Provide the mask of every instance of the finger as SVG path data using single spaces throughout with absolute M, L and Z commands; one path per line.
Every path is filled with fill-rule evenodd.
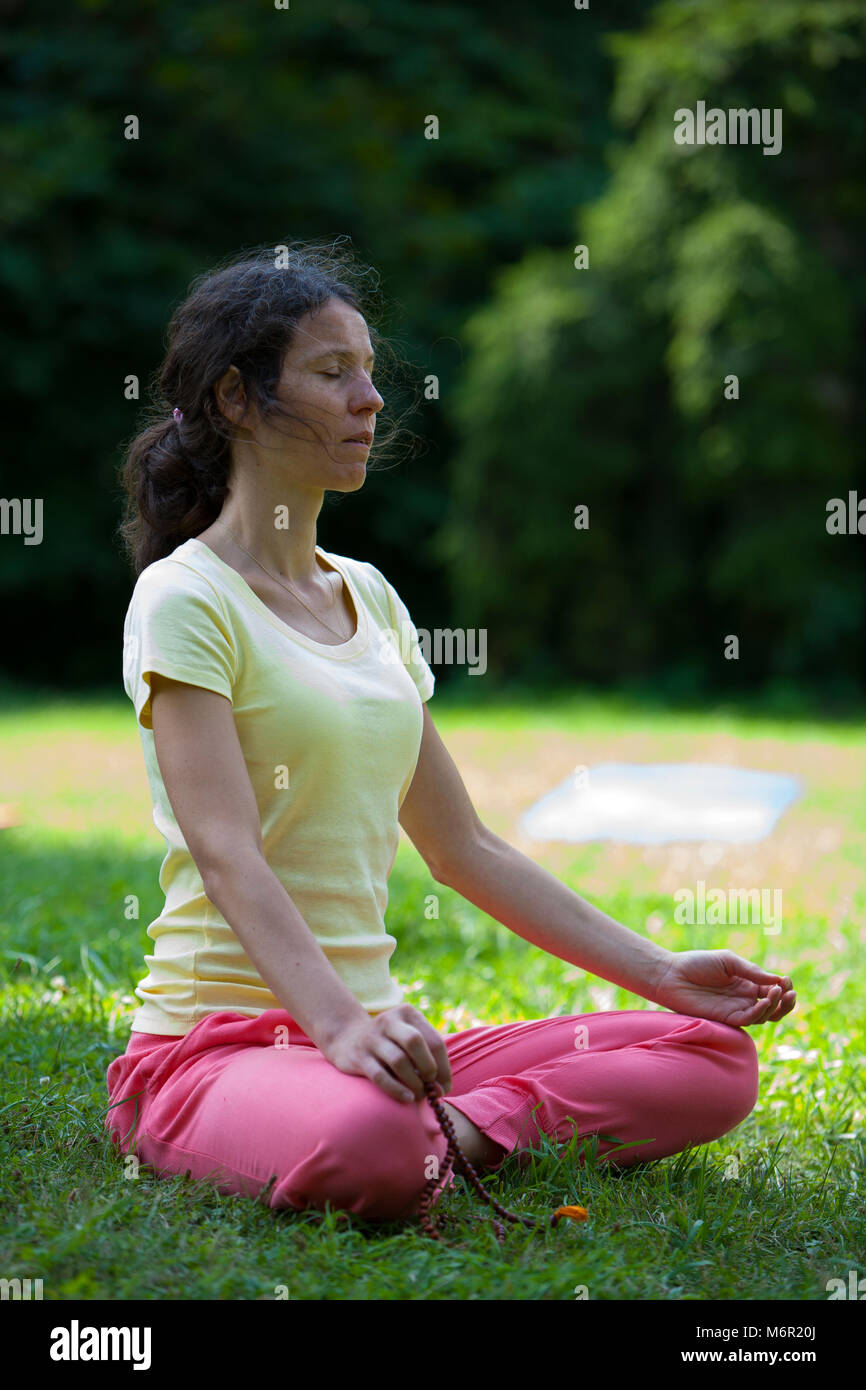
M 443 1088 L 443 1092 L 447 1094 L 452 1090 L 453 1080 L 450 1063 L 450 1059 L 444 1041 L 437 1036 L 437 1042 L 431 1046 L 437 1065 L 437 1078 Z
M 783 977 L 780 983 L 781 992 L 780 1005 L 787 1001 L 795 999 L 796 995 L 791 982 L 789 978 Z
M 446 1093 L 452 1089 L 453 1081 L 449 1056 L 445 1042 L 435 1029 L 421 1015 L 421 1022 L 418 1026 L 419 1030 L 426 1039 L 436 1064 L 436 1076 Z
M 761 1021 L 766 1022 L 773 1021 L 777 1009 L 783 997 L 781 986 L 772 986 L 767 998 L 768 1006 L 766 1013 Z
M 446 1094 L 453 1085 L 447 1050 L 441 1036 L 418 1014 L 418 1024 L 406 1023 L 395 1016 L 387 1025 L 387 1035 L 397 1042 L 410 1057 L 415 1068 L 423 1082 L 432 1082 L 439 1085 L 439 1094 Z
M 769 1021 L 777 1021 L 792 1011 L 796 1003 L 796 994 L 792 991 L 786 991 L 783 995 L 776 1010 Z
M 751 1009 L 752 1017 L 749 1021 L 753 1024 L 760 1024 L 768 1021 L 770 1016 L 775 1009 L 781 996 L 780 986 L 772 986 L 767 996 L 759 997 Z
M 390 1037 L 408 1054 L 418 1073 L 424 1081 L 433 1081 L 438 1075 L 438 1066 L 427 1042 L 418 1029 L 412 1025 L 395 1021 L 390 1031 Z
M 363 1074 L 387 1094 L 396 1100 L 406 1103 L 414 1101 L 416 1097 L 397 1081 L 375 1056 L 366 1053 L 361 1059 Z
M 400 1044 L 388 1038 L 382 1038 L 374 1048 L 375 1054 L 399 1080 L 405 1084 L 414 1099 L 421 1099 L 424 1095 L 424 1081 L 419 1075 L 411 1059 Z
M 786 1007 L 789 1007 L 793 998 L 793 991 L 782 991 L 777 1000 L 775 1011 L 776 1015 L 780 1010 L 784 1011 Z

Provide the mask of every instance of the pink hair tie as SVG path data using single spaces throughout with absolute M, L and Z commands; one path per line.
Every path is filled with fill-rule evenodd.
M 179 423 L 183 420 L 183 415 L 179 408 L 175 407 L 173 411 L 173 417 L 176 422 Z

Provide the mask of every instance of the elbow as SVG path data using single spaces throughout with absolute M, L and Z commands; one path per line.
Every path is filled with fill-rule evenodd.
M 427 868 L 434 882 L 442 886 L 450 887 L 453 885 L 448 881 L 452 876 L 445 867 L 429 861 L 427 861 Z
M 268 868 L 262 848 L 249 846 L 222 854 L 208 856 L 207 860 L 199 866 L 205 896 L 218 907 L 228 885 L 246 881 L 263 867 Z
M 460 886 L 477 866 L 479 856 L 491 845 L 490 832 L 480 822 L 472 834 L 463 838 L 460 842 L 449 847 L 448 851 L 437 859 L 427 861 L 429 872 L 436 883 L 460 892 Z
M 206 867 L 200 866 L 199 870 L 201 876 L 204 894 L 208 901 L 218 906 L 222 891 L 222 885 L 226 881 L 224 869 L 217 863 L 211 863 Z

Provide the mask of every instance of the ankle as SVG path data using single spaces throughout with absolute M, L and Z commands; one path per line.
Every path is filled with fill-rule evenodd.
M 492 1167 L 498 1164 L 505 1156 L 505 1151 L 502 1146 L 491 1140 L 460 1111 L 443 1100 L 443 1106 L 452 1122 L 457 1139 L 464 1154 L 474 1166 Z

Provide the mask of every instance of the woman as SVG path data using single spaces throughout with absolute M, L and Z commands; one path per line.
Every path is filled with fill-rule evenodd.
M 535 1143 L 540 1131 L 566 1143 L 574 1133 L 599 1136 L 597 1153 L 621 1165 L 663 1157 L 726 1134 L 751 1112 L 757 1096 L 757 1050 L 743 1026 L 778 1020 L 795 1006 L 792 983 L 726 951 L 670 952 L 610 919 L 484 827 L 426 707 L 435 685 L 407 610 L 389 581 L 368 561 L 331 554 L 317 545 L 316 524 L 325 493 L 361 489 L 382 399 L 373 381 L 374 352 L 351 259 L 331 247 L 296 245 L 244 256 L 199 279 L 173 317 L 159 383 L 165 406 L 130 447 L 123 475 L 129 504 L 122 532 L 138 576 L 125 623 L 124 684 L 136 710 L 157 824 L 168 846 L 160 877 L 166 906 L 147 931 L 154 943 L 127 1050 L 108 1067 L 108 1127 L 118 1145 L 162 1173 L 186 1173 L 283 1208 L 338 1207 L 376 1220 L 414 1216 L 427 1179 L 437 1177 L 447 1144 L 422 1088 L 433 1080 L 468 1158 L 482 1170 Z M 670 1012 L 631 1010 L 477 1027 L 443 1037 L 402 996 L 388 969 L 396 942 L 384 925 L 387 888 L 400 822 L 435 877 L 540 948 L 656 1002 Z

